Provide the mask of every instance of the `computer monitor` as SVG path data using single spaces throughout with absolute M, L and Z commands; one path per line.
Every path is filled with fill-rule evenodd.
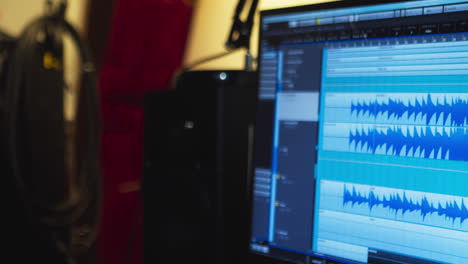
M 468 263 L 468 15 L 468 0 L 368 1 L 351 0 L 284 9 L 263 11 L 261 15 L 258 105 L 253 165 L 252 206 L 250 241 L 250 256 L 255 263 Z

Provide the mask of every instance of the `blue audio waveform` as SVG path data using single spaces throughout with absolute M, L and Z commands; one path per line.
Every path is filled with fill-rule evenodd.
M 349 145 L 355 144 L 355 149 L 360 143 L 361 150 L 375 154 L 378 148 L 386 148 L 383 152 L 387 155 L 402 156 L 410 156 L 422 158 L 444 159 L 449 160 L 464 161 L 468 161 L 468 131 L 464 128 L 449 128 L 450 134 L 443 128 L 441 133 L 436 129 L 432 130 L 429 126 L 424 127 L 419 134 L 414 127 L 408 126 L 404 135 L 402 127 L 394 126 L 396 127 L 390 127 L 385 131 L 380 131 L 375 128 L 360 131 L 358 130 L 349 132 Z
M 352 207 L 356 204 L 367 204 L 370 210 L 379 205 L 392 211 L 396 214 L 400 211 L 403 215 L 407 212 L 419 211 L 424 221 L 427 215 L 435 213 L 440 216 L 444 216 L 454 222 L 456 218 L 459 218 L 462 224 L 468 217 L 468 211 L 463 200 L 458 205 L 457 201 L 445 202 L 443 206 L 440 202 L 436 205 L 428 201 L 427 197 L 425 196 L 419 201 L 413 201 L 412 199 L 408 199 L 405 192 L 401 195 L 397 193 L 386 196 L 378 197 L 373 191 L 369 191 L 367 196 L 356 191 L 354 185 L 351 191 L 349 191 L 345 184 L 343 194 L 343 207 L 350 202 Z
M 414 114 L 415 119 L 418 114 L 422 114 L 422 116 L 426 116 L 426 126 L 434 116 L 437 122 L 441 117 L 445 125 L 451 113 L 451 117 L 450 126 L 464 126 L 467 121 L 468 123 L 468 99 L 456 98 L 448 99 L 445 95 L 443 103 L 439 103 L 432 98 L 431 94 L 427 94 L 427 97 L 420 102 L 417 99 L 413 105 L 410 101 L 406 105 L 402 100 L 389 98 L 388 103 L 384 102 L 379 102 L 376 100 L 369 102 L 351 102 L 351 114 L 366 113 L 376 118 L 379 114 L 383 114 L 387 113 L 388 117 L 393 116 L 400 119 L 406 112 L 408 117 Z

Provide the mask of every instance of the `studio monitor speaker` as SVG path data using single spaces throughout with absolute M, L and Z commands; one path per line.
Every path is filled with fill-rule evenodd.
M 144 201 L 144 255 L 145 263 L 159 263 L 165 259 L 172 259 L 174 263 L 241 263 L 246 254 L 248 237 L 247 187 L 255 112 L 257 77 L 256 72 L 238 71 L 192 71 L 181 75 L 174 90 L 149 92 L 145 96 L 144 163 L 145 164 L 143 185 Z

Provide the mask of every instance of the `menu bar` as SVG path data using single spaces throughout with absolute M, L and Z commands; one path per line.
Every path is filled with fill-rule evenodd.
M 328 12 L 310 12 L 310 16 L 306 16 L 307 12 L 302 15 L 283 15 L 284 19 L 279 19 L 282 15 L 277 15 L 265 18 L 263 22 L 264 24 L 268 24 L 280 22 L 288 22 L 291 28 L 298 27 L 316 25 L 320 25 L 345 23 L 374 20 L 388 19 L 402 17 L 406 17 L 428 15 L 457 12 L 468 11 L 468 2 L 452 4 L 443 4 L 431 6 L 388 10 L 384 11 L 355 13 L 346 15 L 326 16 L 326 14 L 334 14 L 332 11 Z M 365 7 L 359 10 L 365 11 Z M 429 2 L 427 1 L 417 1 L 420 2 Z M 355 9 L 350 8 L 350 11 Z

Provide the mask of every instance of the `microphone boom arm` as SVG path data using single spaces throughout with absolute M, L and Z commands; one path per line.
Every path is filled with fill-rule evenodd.
M 236 8 L 230 33 L 229 34 L 228 39 L 225 45 L 229 49 L 246 48 L 249 53 L 250 47 L 250 38 L 253 25 L 254 21 L 255 14 L 259 0 L 251 0 L 251 3 L 248 15 L 245 21 L 241 20 L 240 16 L 246 4 L 246 0 L 239 0 L 238 4 Z

